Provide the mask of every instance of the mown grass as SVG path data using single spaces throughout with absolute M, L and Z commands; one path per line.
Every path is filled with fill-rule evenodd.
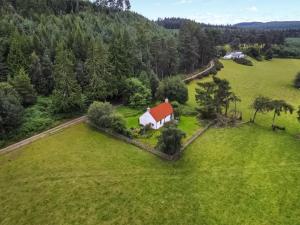
M 134 147 L 104 135 L 83 124 L 72 127 L 62 132 L 38 141 L 18 151 L 0 157 L 0 224 L 18 225 L 45 224 L 92 224 L 162 224 L 245 225 L 298 225 L 300 220 L 300 140 L 294 137 L 300 126 L 292 117 L 279 120 L 288 126 L 288 132 L 271 132 L 269 126 L 270 115 L 259 116 L 258 125 L 247 125 L 237 128 L 211 129 L 189 147 L 184 154 L 182 159 L 176 162 L 167 162 Z M 257 64 L 253 69 L 225 62 L 225 69 L 219 74 L 230 80 L 234 89 L 244 100 L 241 106 L 247 119 L 246 110 L 254 95 L 261 94 L 283 97 L 296 105 L 299 98 L 298 92 L 291 87 L 291 79 L 298 67 L 299 61 L 278 60 L 278 67 L 275 60 L 260 70 Z M 272 66 L 274 77 L 270 74 Z M 187 128 L 193 125 L 185 123 Z M 191 100 L 189 104 L 196 104 Z
M 22 150 L 0 157 L 0 224 L 20 225 L 39 224 L 168 224 L 202 224 L 217 225 L 221 224 L 262 225 L 294 225 L 300 222 L 300 159 L 299 142 L 289 135 L 270 132 L 265 127 L 251 126 L 229 129 L 213 129 L 192 144 L 179 162 L 167 162 L 131 146 L 97 132 L 82 123 L 60 133 L 34 143 Z
M 270 61 L 257 62 L 253 60 L 254 64 L 253 68 L 237 64 L 232 61 L 221 61 L 224 63 L 225 69 L 218 73 L 219 77 L 229 80 L 234 92 L 241 97 L 242 101 L 239 105 L 240 110 L 243 112 L 244 121 L 249 121 L 253 113 L 251 106 L 252 102 L 258 95 L 262 95 L 276 99 L 283 99 L 285 100 L 297 108 L 300 104 L 300 91 L 293 87 L 293 81 L 295 78 L 297 72 L 300 71 L 300 60 L 286 59 L 274 59 Z M 300 132 L 300 126 L 296 118 L 296 113 L 292 116 L 283 114 L 277 121 L 277 124 L 287 127 L 287 131 L 291 134 L 295 134 Z M 258 115 L 257 119 L 257 123 L 266 127 L 270 127 L 272 122 L 272 113 L 265 115 Z M 189 86 L 189 100 L 188 104 L 192 106 L 196 106 L 195 97 L 195 90 L 198 81 L 194 81 Z M 210 80 L 210 78 L 205 78 L 202 82 Z
M 202 124 L 197 119 L 195 116 L 183 116 L 185 115 L 181 116 L 178 124 L 178 128 L 182 130 L 186 135 L 186 136 L 183 140 L 183 142 L 187 141 L 190 138 L 199 130 L 202 128 Z M 135 109 L 125 106 L 120 106 L 116 109 L 117 113 L 118 113 L 122 115 L 125 120 L 127 128 L 132 129 L 138 128 L 140 127 L 139 122 L 139 118 L 144 112 L 145 111 Z M 147 131 L 146 135 L 137 137 L 136 139 L 144 143 L 153 147 L 157 146 L 158 138 L 161 133 L 161 129 L 159 130 L 155 130 Z

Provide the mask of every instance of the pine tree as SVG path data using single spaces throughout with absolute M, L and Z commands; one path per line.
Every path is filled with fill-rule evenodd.
M 112 96 L 114 92 L 113 87 L 113 82 L 110 82 L 111 76 L 110 69 L 108 61 L 108 55 L 101 41 L 97 42 L 94 42 L 89 49 L 88 56 L 85 66 L 87 70 L 90 77 L 89 93 L 88 94 L 89 100 L 106 100 L 108 96 Z
M 0 135 L 0 139 L 3 140 L 5 136 L 6 135 L 12 130 L 19 126 L 20 125 L 22 120 L 23 108 L 20 102 L 19 96 L 17 92 L 14 90 L 12 86 L 5 82 L 0 82 Z
M 3 57 L 0 54 L 0 82 L 6 82 L 7 80 L 8 72 L 8 68 L 5 62 L 4 61 Z
M 32 105 L 36 102 L 37 96 L 33 86 L 30 81 L 30 79 L 24 68 L 21 68 L 19 71 L 10 81 L 15 90 L 17 91 L 21 98 L 21 102 L 23 106 L 27 106 Z
M 31 80 L 32 84 L 34 85 L 35 89 L 38 93 L 41 93 L 40 82 L 40 81 L 42 77 L 42 70 L 40 60 L 38 56 L 37 56 L 35 52 L 33 52 L 31 56 L 31 63 L 29 69 L 29 73 Z
M 81 89 L 79 85 L 76 80 L 74 70 L 74 64 L 75 58 L 70 50 L 66 50 L 63 43 L 59 43 L 59 44 L 56 50 L 56 56 L 54 68 L 55 88 L 52 97 L 54 112 L 61 113 L 69 113 L 75 110 L 75 111 L 83 108 L 83 97 L 81 93 Z
M 26 71 L 28 68 L 28 57 L 27 59 L 28 44 L 29 44 L 25 37 L 16 32 L 17 33 L 14 33 L 11 40 L 9 53 L 7 57 L 7 62 L 10 74 L 12 75 L 18 73 L 18 71 L 23 67 Z
M 52 63 L 47 52 L 46 50 L 41 60 L 42 76 L 42 77 L 40 80 L 40 85 L 39 90 L 40 88 L 40 93 L 46 96 L 50 95 L 52 92 L 54 88 L 54 82 L 53 67 Z

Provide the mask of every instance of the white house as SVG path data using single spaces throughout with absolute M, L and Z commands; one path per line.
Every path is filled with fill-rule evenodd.
M 224 59 L 230 60 L 231 59 L 244 58 L 247 56 L 241 52 L 233 52 L 226 54 L 224 57 Z
M 146 112 L 139 118 L 139 121 L 140 125 L 145 126 L 150 125 L 152 129 L 158 130 L 166 124 L 174 119 L 174 111 L 172 106 L 169 102 L 167 98 L 165 101 L 165 102 L 153 108 L 148 108 Z

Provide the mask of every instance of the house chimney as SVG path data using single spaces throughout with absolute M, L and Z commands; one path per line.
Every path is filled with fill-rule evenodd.
M 151 110 L 149 106 L 147 109 L 147 112 L 151 112 L 149 111 Z
M 169 99 L 167 97 L 165 100 L 165 103 L 169 103 Z

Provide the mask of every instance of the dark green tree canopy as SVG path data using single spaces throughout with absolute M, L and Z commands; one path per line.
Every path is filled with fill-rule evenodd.
M 171 77 L 162 81 L 159 86 L 157 91 L 157 95 L 156 96 L 161 100 L 163 100 L 167 98 L 171 101 L 176 101 L 182 104 L 186 103 L 188 100 L 188 90 L 186 84 L 179 78 L 181 77 Z
M 299 89 L 300 89 L 300 71 L 296 76 L 294 82 L 294 86 Z
M 167 124 L 162 130 L 159 139 L 157 147 L 163 152 L 169 155 L 173 155 L 177 153 L 181 150 L 182 144 L 182 139 L 186 136 L 184 135 L 186 134 L 176 127 L 176 125 L 172 124 Z
M 20 99 L 18 94 L 13 88 L 10 84 L 4 82 L 0 82 L 0 135 L 1 139 L 5 137 L 8 133 L 16 128 L 21 124 L 23 112 L 23 108 L 20 102 Z
M 26 73 L 24 68 L 21 68 L 17 74 L 10 80 L 10 82 L 14 88 L 18 93 L 21 98 L 21 102 L 24 107 L 29 106 L 35 103 L 37 98 L 37 95 L 35 90 L 33 86 L 27 73 Z

